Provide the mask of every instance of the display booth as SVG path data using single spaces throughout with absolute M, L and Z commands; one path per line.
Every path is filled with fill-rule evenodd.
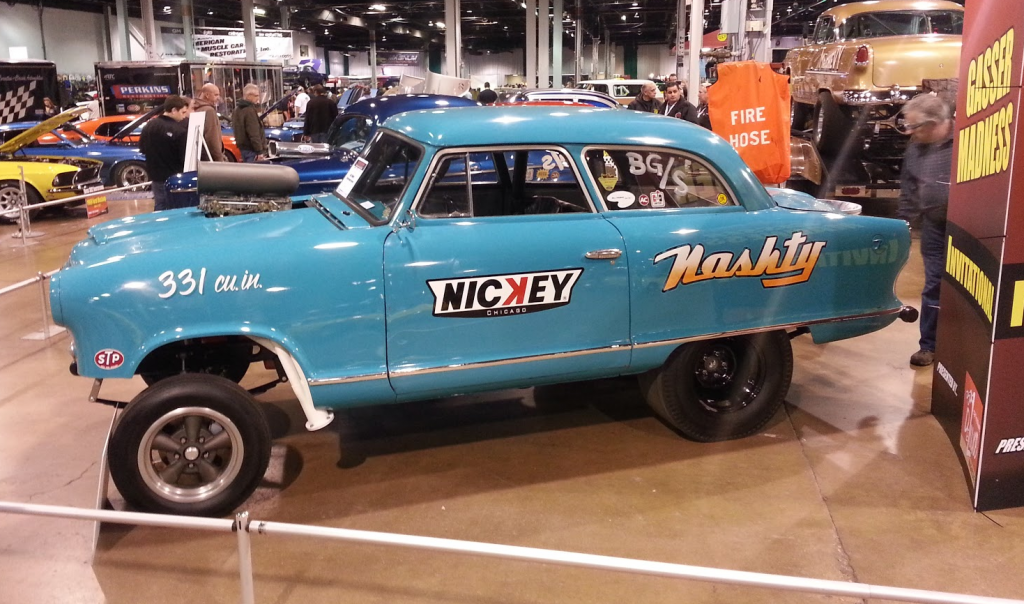
M 260 86 L 261 103 L 265 105 L 275 102 L 283 96 L 283 67 L 279 64 L 230 61 L 175 61 L 171 62 L 104 62 L 95 64 L 96 78 L 100 91 L 102 112 L 105 116 L 143 113 L 162 103 L 166 97 L 175 94 L 195 97 L 204 83 L 214 83 L 220 88 L 223 106 L 218 108 L 219 113 L 229 117 L 238 101 L 242 99 L 242 88 L 251 82 Z
M 933 412 L 942 419 L 962 452 L 965 469 L 972 487 L 974 507 L 980 511 L 1024 505 L 1024 407 L 1016 377 L 1024 357 L 1024 176 L 1024 154 L 1017 152 L 1023 134 L 1019 114 L 1024 56 L 1024 2 L 967 2 L 954 133 L 955 139 L 946 240 L 946 263 L 942 283 L 932 397 Z

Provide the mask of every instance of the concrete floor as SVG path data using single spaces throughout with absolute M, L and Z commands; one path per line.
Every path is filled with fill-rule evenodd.
M 1017 509 L 981 514 L 972 512 L 968 487 L 953 447 L 930 411 L 931 370 L 913 370 L 906 361 L 916 349 L 917 326 L 898 323 L 877 334 L 817 347 L 805 336 L 794 341 L 796 369 L 786 405 L 763 433 L 740 441 L 703 445 L 680 439 L 647 411 L 632 380 L 608 380 L 345 412 L 326 430 L 307 434 L 289 390 L 277 388 L 261 397 L 278 433 L 270 472 L 246 508 L 259 519 L 492 542 L 796 576 L 1015 598 L 1023 596 L 1024 511 Z M 405 603 L 688 602 L 695 603 L 859 601 L 837 598 L 411 550 L 293 538 L 253 536 L 256 601 L 270 603 Z M 0 603 L 238 602 L 239 594 L 235 540 L 231 535 L 104 524 L 95 561 L 91 563 L 93 523 L 0 514 Z M 0 500 L 91 507 L 95 498 L 99 455 L 110 418 L 110 408 L 85 402 L 91 382 L 69 375 L 66 334 L 48 343 L 22 338 L 42 328 L 36 287 L 0 299 Z M 10 236 L 15 227 L 0 225 L 0 287 L 58 267 L 89 224 L 151 208 L 151 200 L 116 202 L 109 216 L 91 220 L 57 215 L 37 221 L 34 229 L 46 233 L 26 248 Z M 916 251 L 897 288 L 904 302 L 920 306 L 921 263 Z M 143 388 L 139 379 L 104 384 L 105 397 L 127 400 Z M 255 385 L 263 375 L 252 371 L 243 385 Z

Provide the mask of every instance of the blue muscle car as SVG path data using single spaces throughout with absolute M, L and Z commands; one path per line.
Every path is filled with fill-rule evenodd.
M 55 142 L 47 143 L 33 142 L 18 150 L 17 155 L 69 158 L 81 158 L 102 161 L 100 177 L 105 185 L 119 187 L 143 183 L 149 180 L 148 174 L 145 164 L 145 157 L 139 150 L 135 130 L 155 113 L 151 112 L 126 126 L 109 141 L 98 141 L 69 123 L 49 132 L 55 137 Z M 10 140 L 32 127 L 36 126 L 41 122 L 16 122 L 0 125 L 0 143 Z M 127 140 L 131 136 L 131 143 Z
M 172 513 L 225 514 L 254 491 L 269 463 L 271 430 L 252 393 L 237 386 L 252 361 L 272 365 L 300 403 L 309 431 L 329 425 L 336 409 L 611 376 L 636 375 L 653 412 L 683 436 L 703 442 L 743 437 L 761 431 L 784 402 L 794 368 L 790 337 L 807 332 L 819 343 L 861 335 L 917 314 L 894 296 L 894 283 L 908 257 L 910 237 L 904 221 L 849 215 L 830 203 L 791 191 L 766 191 L 723 138 L 684 121 L 617 109 L 538 107 L 434 108 L 400 114 L 380 125 L 334 192 L 311 197 L 301 208 L 289 202 L 298 175 L 285 165 L 203 164 L 200 207 L 129 217 L 93 227 L 51 283 L 52 317 L 73 334 L 76 374 L 96 379 L 142 376 L 149 385 L 126 408 L 109 442 L 109 465 L 118 490 L 136 508 Z M 533 157 L 547 158 L 528 174 Z

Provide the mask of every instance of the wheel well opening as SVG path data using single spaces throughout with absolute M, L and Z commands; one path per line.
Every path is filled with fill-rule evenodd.
M 237 382 L 244 376 L 252 362 L 263 361 L 276 367 L 277 356 L 248 337 L 235 335 L 209 336 L 173 341 L 153 350 L 140 362 L 135 372 L 151 383 L 168 376 L 185 373 L 204 373 L 221 375 Z

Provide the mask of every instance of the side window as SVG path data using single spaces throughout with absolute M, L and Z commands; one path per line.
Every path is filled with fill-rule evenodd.
M 721 180 L 704 162 L 684 153 L 672 150 L 605 149 L 591 148 L 585 154 L 587 169 L 598 186 L 607 207 L 612 211 L 678 208 L 698 208 L 732 206 L 738 205 L 733 195 Z
M 485 217 L 536 214 L 555 214 L 593 211 L 563 150 L 538 148 L 531 149 L 473 151 L 448 154 L 441 159 L 429 179 L 428 189 L 419 202 L 417 213 L 421 216 L 431 218 Z
M 333 149 L 345 149 L 360 152 L 365 145 L 369 138 L 372 124 L 371 120 L 367 117 L 355 115 L 350 117 L 331 127 L 328 133 L 327 140 Z
M 835 41 L 834 22 L 833 18 L 829 16 L 830 17 L 821 17 L 818 21 L 815 30 L 815 43 L 829 43 Z

